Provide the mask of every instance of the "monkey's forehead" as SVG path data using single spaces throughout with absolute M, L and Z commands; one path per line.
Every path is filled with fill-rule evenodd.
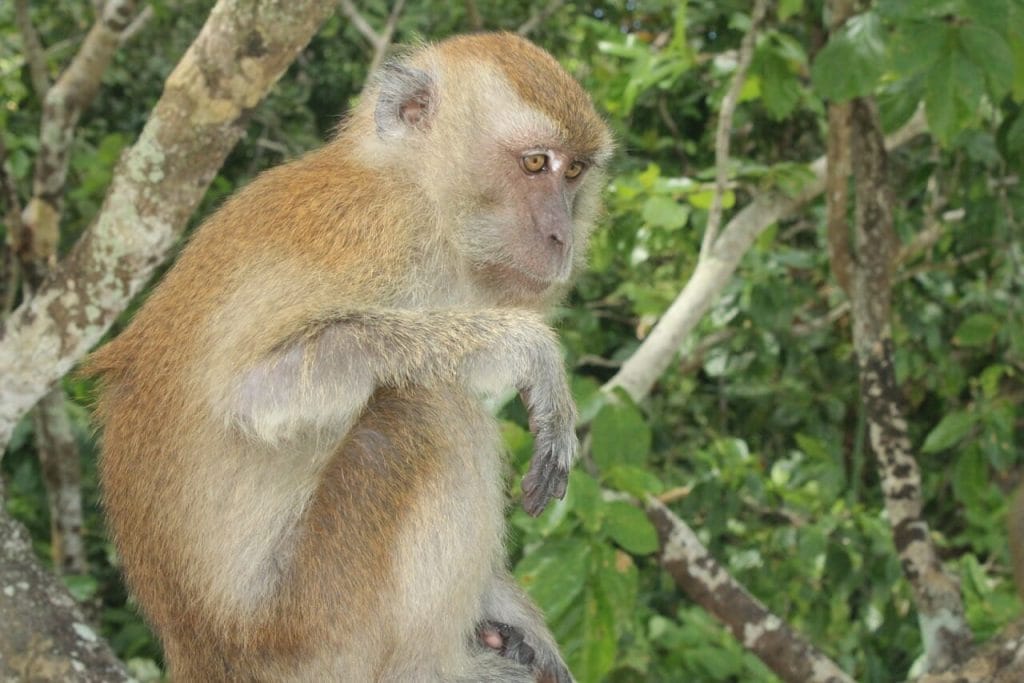
M 588 94 L 561 66 L 551 55 L 518 35 L 506 33 L 458 36 L 440 43 L 437 48 L 443 60 L 456 64 L 482 63 L 494 67 L 524 104 L 540 112 L 553 122 L 564 144 L 578 152 L 599 162 L 608 156 L 613 141 L 605 123 L 597 113 Z

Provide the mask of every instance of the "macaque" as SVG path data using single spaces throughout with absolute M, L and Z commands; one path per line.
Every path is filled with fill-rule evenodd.
M 567 682 L 572 679 L 539 612 L 506 572 L 503 546 L 506 466 L 495 420 L 481 399 L 518 389 L 529 413 L 536 449 L 522 485 L 522 505 L 534 516 L 563 494 L 576 449 L 575 412 L 556 337 L 542 318 L 581 267 L 613 141 L 585 91 L 547 53 L 513 34 L 463 36 L 413 49 L 381 69 L 335 137 L 322 148 L 260 175 L 200 226 L 180 258 L 122 334 L 91 357 L 85 371 L 101 378 L 96 412 L 104 430 L 100 468 L 106 514 L 129 587 L 162 642 L 175 681 L 251 681 Z

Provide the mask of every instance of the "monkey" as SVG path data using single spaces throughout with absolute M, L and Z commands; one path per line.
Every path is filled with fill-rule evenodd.
M 97 378 L 96 419 L 102 433 L 99 467 L 104 511 L 127 585 L 161 642 L 174 681 L 256 681 L 567 682 L 573 679 L 541 614 L 505 568 L 506 467 L 495 416 L 484 406 L 486 397 L 518 391 L 529 415 L 535 450 L 521 486 L 523 507 L 532 516 L 563 495 L 576 449 L 575 410 L 557 338 L 545 318 L 582 268 L 613 146 L 612 134 L 582 87 L 546 51 L 511 33 L 463 35 L 411 48 L 382 66 L 327 144 L 259 175 L 198 226 L 175 263 L 121 333 L 90 356 L 81 372 Z

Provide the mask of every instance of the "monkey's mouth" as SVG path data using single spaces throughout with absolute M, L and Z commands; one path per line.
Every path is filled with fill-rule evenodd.
M 543 288 L 567 283 L 571 277 L 573 261 L 571 248 L 553 250 L 541 256 L 510 263 L 509 268 L 518 272 L 521 277 L 532 281 L 539 287 Z

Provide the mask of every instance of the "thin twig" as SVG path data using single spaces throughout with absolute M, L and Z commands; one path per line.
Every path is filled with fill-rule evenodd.
M 479 9 L 475 0 L 465 0 L 467 19 L 471 31 L 479 31 L 483 30 L 484 24 L 483 19 L 479 11 Z
M 374 52 L 368 68 L 368 75 L 372 75 L 378 68 L 391 44 L 398 20 L 405 4 L 405 0 L 396 0 L 391 10 L 387 21 L 383 30 L 378 34 L 358 10 L 351 0 L 338 0 L 343 12 L 353 25 L 373 47 Z
M 378 45 L 379 38 L 376 32 L 358 10 L 355 6 L 352 0 L 339 0 L 339 4 L 343 12 L 360 34 L 376 49 Z
M 540 25 L 561 8 L 564 4 L 565 0 L 551 0 L 544 8 L 534 14 L 517 29 L 518 36 L 526 36 L 533 32 Z
M 404 7 L 405 0 L 396 0 L 392 8 L 385 26 L 379 37 L 368 71 L 369 75 L 375 73 L 382 61 L 392 41 L 399 17 Z
M 13 309 L 21 270 L 17 252 L 25 231 L 21 216 L 22 207 L 16 185 L 7 165 L 7 150 L 2 136 L 0 136 L 0 192 L 6 208 L 5 215 L 5 222 L 7 230 L 7 239 L 0 243 L 0 262 L 4 263 L 6 274 L 3 292 L 3 307 L 0 311 L 5 314 Z
M 722 101 L 715 138 L 716 178 L 716 185 L 701 246 L 700 258 L 704 259 L 708 257 L 717 237 L 722 219 L 722 205 L 728 173 L 730 138 L 733 117 L 746 76 L 752 59 L 758 30 L 767 13 L 767 0 L 756 0 L 751 15 L 751 26 L 742 41 L 737 58 L 737 65 L 729 87 Z
M 27 0 L 15 0 L 15 17 L 22 39 L 24 56 L 28 65 L 32 84 L 37 97 L 42 101 L 50 86 L 46 65 L 46 53 L 32 24 Z
M 143 30 L 148 23 L 155 15 L 154 11 L 151 5 L 147 5 L 139 13 L 128 25 L 121 33 L 119 40 L 119 45 L 123 46 L 135 37 L 139 33 Z

